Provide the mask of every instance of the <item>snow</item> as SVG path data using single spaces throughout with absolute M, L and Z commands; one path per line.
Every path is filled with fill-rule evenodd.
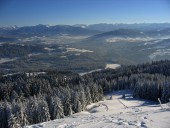
M 109 69 L 115 69 L 121 66 L 120 64 L 106 64 L 105 69 L 111 68 Z M 101 69 L 94 69 L 96 70 L 92 70 L 87 72 L 82 72 L 78 74 L 82 76 L 83 76 L 83 75 L 95 72 L 103 70 Z
M 44 49 L 48 51 L 54 51 L 56 49 L 45 47 Z
M 46 72 L 28 72 L 30 73 L 26 73 L 27 77 L 32 76 L 36 76 L 42 74 L 46 74 Z
M 79 73 L 80 76 L 82 76 L 86 74 L 92 73 L 95 72 L 103 70 L 101 69 L 96 69 L 94 70 L 93 70 L 86 72 Z
M 60 56 L 60 58 L 67 58 L 67 56 Z
M 158 56 L 170 55 L 170 49 L 157 49 L 155 52 L 149 55 L 149 58 L 152 59 L 156 58 Z
M 3 75 L 3 77 L 10 76 L 17 74 L 20 74 L 20 72 L 15 72 L 17 73 L 12 73 Z
M 37 56 L 42 54 L 44 53 L 32 53 L 28 54 L 28 57 Z
M 83 28 L 86 28 L 88 26 L 85 25 L 83 25 L 79 27 Z
M 150 37 L 133 37 L 135 38 L 131 37 L 114 37 L 112 38 L 108 38 L 107 37 L 106 42 L 110 43 L 123 42 L 136 42 L 143 41 L 141 42 L 146 41 L 150 41 L 154 39 Z
M 17 60 L 19 58 L 16 57 L 14 58 L 0 58 L 0 64 L 8 62 Z
M 118 64 L 106 64 L 106 68 L 104 69 L 112 68 L 110 69 L 115 69 L 121 66 Z
M 80 49 L 72 48 L 66 48 L 67 50 L 67 52 L 79 52 L 86 53 L 84 52 L 92 53 L 93 51 L 88 50 L 84 49 Z
M 105 100 L 95 103 L 88 105 L 86 111 L 80 112 L 82 113 L 77 113 L 65 118 L 53 120 L 54 121 L 45 122 L 25 127 L 28 128 L 42 128 L 40 127 L 47 128 L 138 128 L 136 127 L 143 128 L 169 128 L 170 124 L 170 108 L 168 108 L 165 104 L 161 105 L 165 108 L 163 110 L 157 102 L 153 102 L 139 99 L 135 98 L 132 97 L 132 92 L 127 90 L 125 91 L 118 91 L 111 93 L 106 96 L 105 95 Z M 123 100 L 122 96 L 124 93 L 126 96 Z

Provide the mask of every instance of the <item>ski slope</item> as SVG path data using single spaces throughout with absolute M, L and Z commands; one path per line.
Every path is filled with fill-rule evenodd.
M 117 91 L 107 95 L 104 100 L 87 106 L 87 110 L 80 113 L 77 113 L 70 116 L 62 119 L 58 119 L 51 121 L 33 125 L 32 126 L 28 126 L 25 128 L 170 128 L 170 108 L 166 105 L 168 104 L 163 104 L 163 110 L 161 107 L 158 103 L 139 99 L 135 98 L 132 97 L 132 95 L 131 91 Z M 123 94 L 125 94 L 125 98 L 121 98 Z

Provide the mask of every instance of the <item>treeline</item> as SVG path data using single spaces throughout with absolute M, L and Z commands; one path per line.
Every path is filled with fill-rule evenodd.
M 94 83 L 89 83 L 85 84 L 84 80 L 77 74 L 72 73 L 68 72 L 54 72 L 38 73 L 29 73 L 17 74 L 9 76 L 5 76 L 0 78 L 0 101 L 1 99 L 0 106 L 0 127 L 5 128 L 13 128 L 24 127 L 22 126 L 38 123 L 55 119 L 63 118 L 64 117 L 84 110 L 89 103 L 100 101 L 103 97 L 103 92 L 101 86 L 97 85 Z
M 111 69 L 93 73 L 85 75 L 84 78 L 88 81 L 90 81 L 102 86 L 104 92 L 106 93 L 109 91 L 116 90 L 129 89 L 133 90 L 133 93 L 134 97 L 137 97 L 150 100 L 157 101 L 159 97 L 163 103 L 168 102 L 170 98 L 170 63 L 169 59 L 164 61 L 158 61 L 150 63 L 142 64 L 143 65 L 124 66 L 116 70 L 111 70 Z
M 97 102 L 103 99 L 103 94 L 115 90 L 129 89 L 133 90 L 133 96 L 141 98 L 156 101 L 159 97 L 163 103 L 169 102 L 170 94 L 170 61 L 166 60 L 164 61 L 160 61 L 133 66 L 123 66 L 115 70 L 109 69 L 80 76 L 78 74 L 65 71 L 53 71 L 37 72 L 23 73 L 5 76 L 1 75 L 0 78 L 0 127 L 7 128 L 23 127 L 23 126 L 42 122 L 60 118 L 85 110 L 87 105 L 93 102 Z

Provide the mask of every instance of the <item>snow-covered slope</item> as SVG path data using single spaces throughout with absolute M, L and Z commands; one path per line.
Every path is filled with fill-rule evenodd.
M 132 97 L 132 93 L 129 91 L 116 91 L 118 92 L 113 92 L 113 93 L 106 96 L 104 101 L 99 101 L 101 102 L 90 104 L 92 105 L 87 106 L 87 111 L 84 111 L 80 113 L 74 114 L 68 117 L 62 119 L 58 119 L 51 121 L 38 124 L 30 126 L 25 127 L 28 128 L 42 128 L 40 127 L 47 128 L 170 128 L 170 109 L 167 104 L 163 104 L 163 109 L 161 109 L 160 105 L 157 103 L 134 98 Z M 125 94 L 125 98 L 121 97 Z

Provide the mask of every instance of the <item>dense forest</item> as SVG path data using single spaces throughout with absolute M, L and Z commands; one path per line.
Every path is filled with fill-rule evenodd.
M 45 50 L 44 49 L 41 45 L 37 46 L 39 45 L 27 45 L 23 44 L 25 45 L 21 44 L 23 45 L 15 44 L 11 44 L 5 43 L 7 44 L 2 44 L 4 45 L 0 46 L 0 57 L 2 58 L 6 58 L 10 57 L 8 58 L 16 57 L 27 56 L 28 54 L 35 53 L 43 53 L 47 51 Z
M 7 127 L 11 128 L 16 127 L 21 127 L 25 125 L 37 123 L 64 117 L 72 114 L 78 112 L 83 111 L 88 104 L 102 100 L 103 96 L 103 92 L 101 87 L 93 83 L 89 83 L 85 85 L 83 78 L 76 74 L 69 72 L 50 72 L 42 73 L 36 74 L 38 73 L 29 73 L 17 74 L 9 76 L 2 76 L 0 80 L 0 101 L 1 99 L 0 108 L 0 127 L 6 128 Z
M 105 70 L 98 72 L 91 73 L 84 76 L 88 81 L 92 81 L 98 85 L 102 86 L 104 92 L 115 90 L 129 89 L 133 90 L 133 93 L 134 97 L 137 97 L 149 100 L 157 101 L 158 98 L 161 98 L 162 102 L 168 102 L 170 97 L 170 63 L 169 59 L 164 61 L 158 61 L 150 63 L 143 64 L 130 66 L 123 66 L 120 68 L 116 70 Z
M 149 100 L 156 101 L 159 97 L 163 103 L 168 102 L 170 97 L 170 63 L 169 59 L 164 61 L 160 61 L 138 65 L 128 66 L 123 66 L 115 70 L 109 69 L 91 73 L 81 76 L 75 73 L 64 71 L 48 71 L 38 72 L 20 73 L 12 75 L 0 75 L 0 127 L 6 128 L 10 128 L 23 127 L 23 126 L 42 122 L 60 118 L 85 110 L 87 105 L 93 102 L 97 102 L 103 99 L 103 94 L 107 93 L 114 90 L 130 89 L 133 90 L 133 96 Z

